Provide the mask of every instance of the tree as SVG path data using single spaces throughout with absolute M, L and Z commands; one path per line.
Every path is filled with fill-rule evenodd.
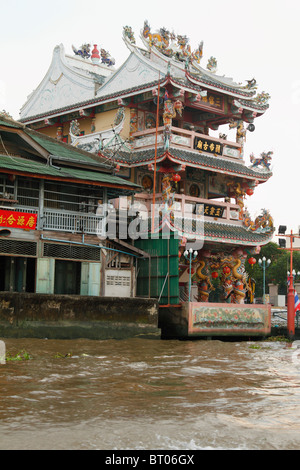
M 269 283 L 278 284 L 278 292 L 283 295 L 287 294 L 287 273 L 290 269 L 290 253 L 286 250 L 280 249 L 276 243 L 271 242 L 261 248 L 259 255 L 255 255 L 256 263 L 252 268 L 246 261 L 245 268 L 249 276 L 254 279 L 256 283 L 255 296 L 258 297 L 262 297 L 263 293 L 263 269 L 258 265 L 258 260 L 263 258 L 265 256 L 266 260 L 270 259 L 271 263 L 267 269 L 266 267 L 265 273 L 266 293 L 267 291 L 267 287 Z M 296 272 L 300 270 L 300 252 L 293 252 L 293 268 Z

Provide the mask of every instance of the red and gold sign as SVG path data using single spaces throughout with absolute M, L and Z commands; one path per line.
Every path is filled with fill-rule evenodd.
M 213 141 L 202 137 L 195 137 L 194 142 L 194 148 L 200 151 L 216 155 L 222 155 L 223 153 L 223 145 L 217 141 Z
M 218 206 L 210 204 L 197 204 L 196 207 L 196 213 L 199 215 L 210 216 L 216 218 L 222 218 L 225 208 L 221 206 Z
M 30 230 L 35 230 L 37 221 L 37 214 L 28 213 L 22 212 L 17 212 L 9 210 L 0 210 L 0 227 L 4 227 L 19 228 Z

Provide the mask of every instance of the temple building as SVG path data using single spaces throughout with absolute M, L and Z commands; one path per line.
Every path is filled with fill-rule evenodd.
M 253 197 L 257 186 L 267 182 L 272 175 L 271 166 L 272 152 L 263 152 L 259 155 L 250 154 L 250 164 L 246 164 L 246 134 L 255 130 L 255 121 L 267 111 L 270 95 L 263 91 L 258 93 L 256 79 L 246 80 L 243 85 L 217 73 L 217 59 L 212 57 L 203 65 L 203 42 L 193 51 L 187 37 L 177 35 L 163 28 L 154 33 L 146 20 L 137 39 L 130 26 L 123 27 L 123 39 L 129 50 L 128 58 L 116 69 L 115 61 L 105 49 L 96 45 L 85 44 L 78 49 L 73 46 L 74 56 L 66 54 L 63 45 L 55 47 L 51 64 L 43 80 L 28 98 L 20 113 L 20 121 L 33 129 L 92 154 L 94 158 L 112 164 L 120 177 L 143 188 L 132 197 L 109 199 L 112 206 L 119 214 L 131 210 L 139 215 L 141 221 L 137 235 L 131 237 L 135 248 L 150 255 L 136 265 L 137 295 L 158 297 L 161 307 L 161 325 L 164 330 L 167 323 L 171 335 L 264 335 L 270 330 L 270 311 L 267 305 L 254 305 L 254 283 L 245 270 L 245 263 L 254 263 L 261 246 L 268 243 L 272 238 L 274 229 L 271 215 L 267 209 L 262 209 L 261 215 L 253 221 L 247 210 L 247 197 Z M 236 134 L 232 140 L 228 140 L 228 132 Z M 126 244 L 130 237 L 128 233 L 123 237 Z

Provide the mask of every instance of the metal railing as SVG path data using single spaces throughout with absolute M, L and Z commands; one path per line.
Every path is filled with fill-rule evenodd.
M 34 213 L 38 215 L 38 222 L 37 229 L 44 230 L 49 230 L 76 233 L 94 234 L 101 235 L 103 231 L 103 216 L 100 215 L 79 213 L 63 211 L 57 211 L 46 209 L 45 208 L 42 216 L 37 208 L 22 207 L 18 205 L 14 210 L 29 213 Z
M 102 234 L 102 225 L 103 217 L 95 215 L 91 215 L 85 214 L 57 211 L 45 209 L 43 216 L 43 229 L 46 230 L 60 231 L 76 233 L 95 234 Z

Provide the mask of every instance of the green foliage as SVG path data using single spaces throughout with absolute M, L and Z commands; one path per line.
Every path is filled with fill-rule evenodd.
M 19 361 L 32 359 L 32 358 L 29 353 L 24 350 L 21 351 L 14 355 L 10 354 L 12 353 L 7 352 L 6 357 L 6 361 Z
M 279 249 L 277 243 L 271 242 L 261 248 L 259 255 L 255 255 L 256 263 L 252 268 L 246 260 L 245 268 L 248 273 L 249 277 L 253 278 L 256 282 L 255 297 L 262 297 L 263 293 L 263 270 L 258 263 L 259 259 L 265 256 L 266 260 L 270 259 L 271 263 L 269 267 L 266 268 L 265 272 L 266 292 L 268 292 L 268 283 L 278 284 L 279 288 L 279 294 L 283 295 L 287 293 L 287 273 L 290 269 L 290 254 L 288 251 Z M 300 270 L 300 252 L 293 252 L 293 268 L 296 272 Z
M 61 353 L 56 353 L 54 356 L 55 359 L 57 359 L 71 357 L 73 356 L 72 353 L 63 354 Z

